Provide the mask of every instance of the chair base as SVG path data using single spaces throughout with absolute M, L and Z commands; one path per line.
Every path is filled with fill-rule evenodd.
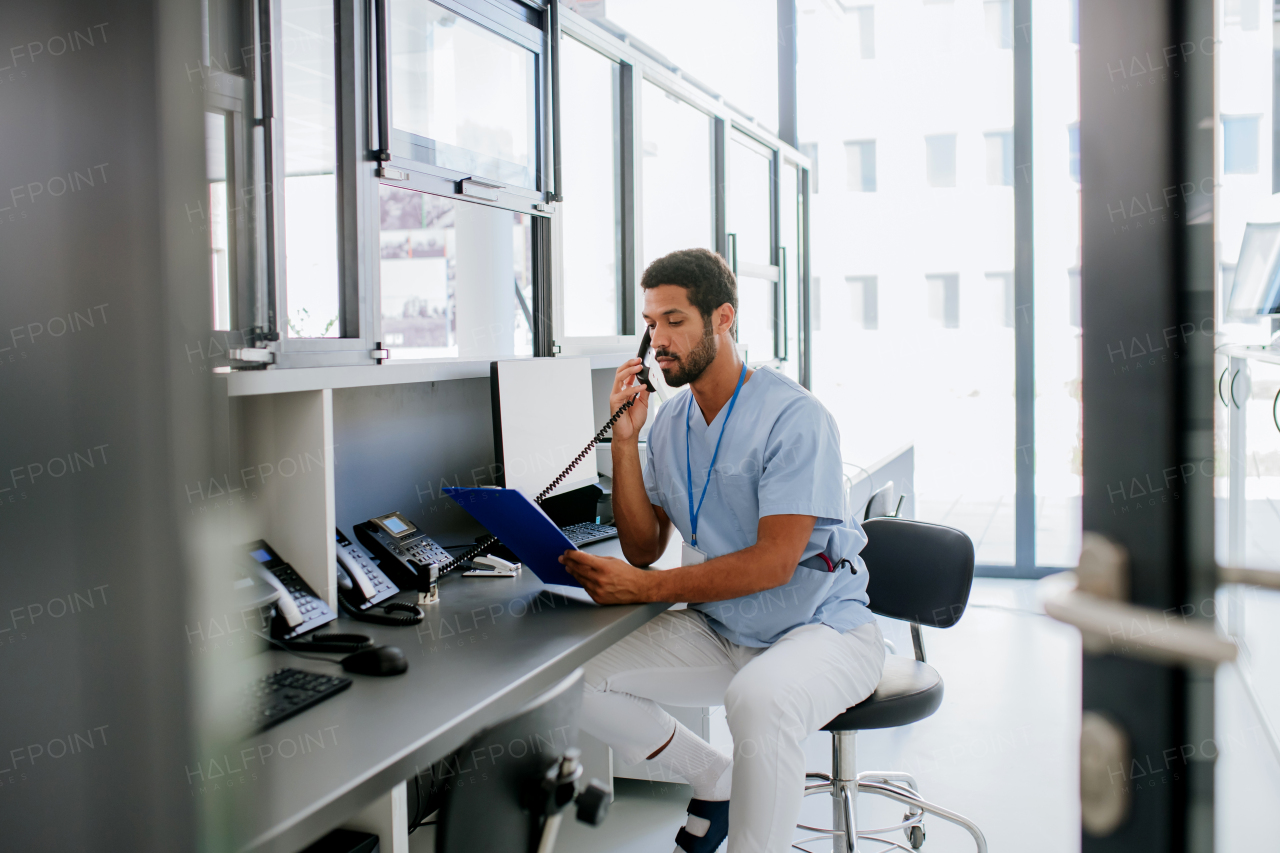
M 816 784 L 806 784 L 804 795 L 827 794 L 832 797 L 833 828 L 827 829 L 799 824 L 799 828 L 819 833 L 796 843 L 831 837 L 833 853 L 858 853 L 857 839 L 863 838 L 910 852 L 924 844 L 924 815 L 930 814 L 961 826 L 973 837 L 978 853 L 988 853 L 985 837 L 976 824 L 963 816 L 921 798 L 914 777 L 907 773 L 892 771 L 870 771 L 853 774 L 856 732 L 833 732 L 833 771 L 831 775 L 815 773 L 807 774 L 807 778 L 822 780 Z M 902 823 L 889 827 L 861 830 L 856 826 L 856 798 L 858 794 L 870 794 L 885 797 L 904 804 L 908 808 Z M 900 830 L 905 833 L 910 846 L 879 836 Z

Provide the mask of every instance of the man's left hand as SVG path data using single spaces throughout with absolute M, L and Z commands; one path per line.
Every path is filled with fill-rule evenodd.
M 646 572 L 616 558 L 595 555 L 578 550 L 565 551 L 559 559 L 570 574 L 582 584 L 594 601 L 600 604 L 623 604 L 648 602 L 649 577 Z

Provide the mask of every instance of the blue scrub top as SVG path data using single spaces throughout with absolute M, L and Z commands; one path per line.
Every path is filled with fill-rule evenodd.
M 799 514 L 817 517 L 815 528 L 792 579 L 783 586 L 737 599 L 689 605 L 707 615 L 713 628 L 732 643 L 766 648 L 796 627 L 821 622 L 843 633 L 875 620 L 868 608 L 868 571 L 858 554 L 868 540 L 857 520 L 844 518 L 843 473 L 839 434 L 834 418 L 816 398 L 794 381 L 772 369 L 757 369 L 743 386 L 728 424 L 698 523 L 698 547 L 712 558 L 742 550 L 756 543 L 759 518 L 772 515 Z M 687 388 L 659 407 L 648 435 L 644 482 L 651 503 L 662 507 L 687 543 L 691 537 L 686 465 L 686 421 L 691 393 Z M 694 501 L 699 499 L 728 408 L 725 404 L 710 424 L 706 423 L 696 401 L 692 401 L 689 435 Z M 844 557 L 857 567 L 855 575 L 846 566 L 829 574 L 819 554 L 826 554 L 834 564 Z

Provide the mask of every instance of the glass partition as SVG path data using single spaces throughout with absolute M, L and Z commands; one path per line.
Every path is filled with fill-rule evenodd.
M 334 3 L 311 0 L 281 0 L 283 82 L 284 222 L 287 334 L 296 338 L 335 338 L 341 336 L 338 219 L 336 91 L 336 33 Z
M 391 84 L 392 153 L 417 161 L 527 189 L 537 190 L 536 54 L 428 0 L 388 0 L 389 59 Z
M 563 326 L 565 336 L 613 336 L 631 333 L 624 326 L 623 272 L 621 263 L 622 229 L 620 180 L 621 168 L 619 92 L 621 66 L 567 35 L 561 39 L 560 69 L 563 202 L 559 206 L 562 224 Z
M 380 245 L 381 339 L 393 360 L 432 358 L 490 358 L 533 355 L 532 217 L 526 215 L 386 185 L 380 185 L 381 234 Z
M 660 257 L 678 249 L 700 247 L 715 250 L 714 193 L 712 170 L 713 126 L 709 116 L 646 80 L 642 84 L 641 106 L 643 143 L 642 172 L 642 255 L 645 266 Z

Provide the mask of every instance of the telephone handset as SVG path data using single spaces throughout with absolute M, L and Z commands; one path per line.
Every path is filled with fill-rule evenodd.
M 276 613 L 271 625 L 271 636 L 275 639 L 285 641 L 294 639 L 332 621 L 336 620 L 337 616 L 288 563 L 283 560 L 264 540 L 258 540 L 248 546 L 248 555 L 254 561 L 262 579 L 277 590 L 279 596 L 275 603 Z
M 338 598 L 343 611 L 352 618 L 377 624 L 396 625 L 412 625 L 422 621 L 424 614 L 418 606 L 396 602 L 383 603 L 401 591 L 374 562 L 338 529 L 336 533 Z
M 651 334 L 647 326 L 641 339 L 636 358 L 637 357 L 643 360 L 642 368 L 637 375 L 638 381 L 643 384 L 648 391 L 655 392 L 656 388 L 649 379 L 650 368 L 647 363 L 649 355 L 651 351 Z M 624 404 L 626 408 L 631 404 Z

